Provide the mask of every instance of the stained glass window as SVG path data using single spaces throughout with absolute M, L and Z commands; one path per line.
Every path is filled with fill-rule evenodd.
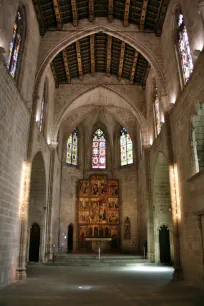
M 67 143 L 67 150 L 66 159 L 66 163 L 69 164 L 76 166 L 77 165 L 78 157 L 78 130 L 75 128 L 73 132 L 72 132 L 68 138 Z
M 94 134 L 93 138 L 92 153 L 92 168 L 105 169 L 106 167 L 106 140 L 104 134 L 104 133 L 101 129 L 97 129 Z
M 46 89 L 47 91 L 46 86 L 47 86 L 45 82 L 43 96 L 41 104 L 40 119 L 40 132 L 43 132 L 44 131 L 45 121 L 45 117 L 46 101 Z
M 16 19 L 13 30 L 13 35 L 12 40 L 10 44 L 9 52 L 9 56 L 7 64 L 7 68 L 8 68 L 12 77 L 14 78 L 16 77 L 16 73 L 19 57 L 20 52 L 22 44 L 22 38 L 23 24 L 22 17 L 19 11 L 18 11 Z
M 121 166 L 127 165 L 129 164 L 133 164 L 133 146 L 132 141 L 130 136 L 125 128 L 124 127 L 121 131 L 120 139 L 120 143 L 121 159 Z
M 158 136 L 160 134 L 161 130 L 161 119 L 160 108 L 158 96 L 157 89 L 157 88 L 156 86 L 155 93 L 154 108 L 154 112 L 155 124 L 155 128 L 156 136 Z
M 181 58 L 181 63 L 183 74 L 185 84 L 187 83 L 193 70 L 193 64 L 190 47 L 189 40 L 188 36 L 187 29 L 184 23 L 184 18 L 183 14 L 179 13 L 178 16 L 177 26 L 178 32 L 178 43 L 179 51 Z

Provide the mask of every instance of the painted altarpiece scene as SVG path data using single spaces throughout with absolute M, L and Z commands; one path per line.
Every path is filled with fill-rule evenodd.
M 102 238 L 109 237 L 113 239 L 111 244 L 112 248 L 119 248 L 120 230 L 120 224 L 119 193 L 119 185 L 118 180 L 110 179 L 107 178 L 107 175 L 91 175 L 89 180 L 79 180 L 79 185 L 77 209 L 78 235 L 79 244 L 79 248 L 83 249 L 87 247 L 87 244 L 85 240 L 86 237 L 98 237 Z

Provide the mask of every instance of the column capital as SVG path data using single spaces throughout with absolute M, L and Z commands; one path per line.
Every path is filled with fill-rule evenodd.
M 51 141 L 51 143 L 49 145 L 50 150 L 55 150 L 57 148 L 58 144 L 59 143 L 55 141 Z

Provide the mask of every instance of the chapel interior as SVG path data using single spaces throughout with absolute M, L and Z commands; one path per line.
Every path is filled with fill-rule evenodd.
M 204 0 L 0 0 L 0 289 L 4 290 L 9 285 L 29 281 L 29 267 L 52 267 L 65 263 L 73 269 L 72 264 L 81 261 L 89 264 L 102 259 L 126 262 L 137 260 L 147 266 L 172 267 L 171 279 L 189 282 L 199 289 L 204 287 L 204 50 Z

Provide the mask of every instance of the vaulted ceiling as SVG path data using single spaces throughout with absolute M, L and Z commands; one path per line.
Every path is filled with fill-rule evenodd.
M 51 64 L 52 69 L 56 85 L 71 83 L 71 78 L 79 77 L 82 81 L 84 74 L 90 73 L 93 77 L 96 72 L 104 73 L 108 76 L 112 74 L 117 76 L 118 80 L 121 80 L 122 78 L 130 80 L 130 84 L 133 84 L 145 86 L 146 80 L 150 67 L 146 59 L 137 51 L 131 46 L 116 38 L 103 33 L 99 33 L 85 37 L 72 44 L 66 48 L 55 57 Z
M 81 19 L 88 18 L 91 23 L 95 17 L 107 17 L 110 23 L 114 18 L 123 21 L 124 26 L 128 26 L 129 23 L 136 24 L 141 32 L 147 30 L 153 32 L 157 35 L 161 34 L 163 24 L 168 5 L 170 0 L 33 0 L 34 5 L 39 24 L 40 31 L 42 35 L 48 30 L 55 29 L 61 30 L 64 24 L 71 23 L 76 26 Z

